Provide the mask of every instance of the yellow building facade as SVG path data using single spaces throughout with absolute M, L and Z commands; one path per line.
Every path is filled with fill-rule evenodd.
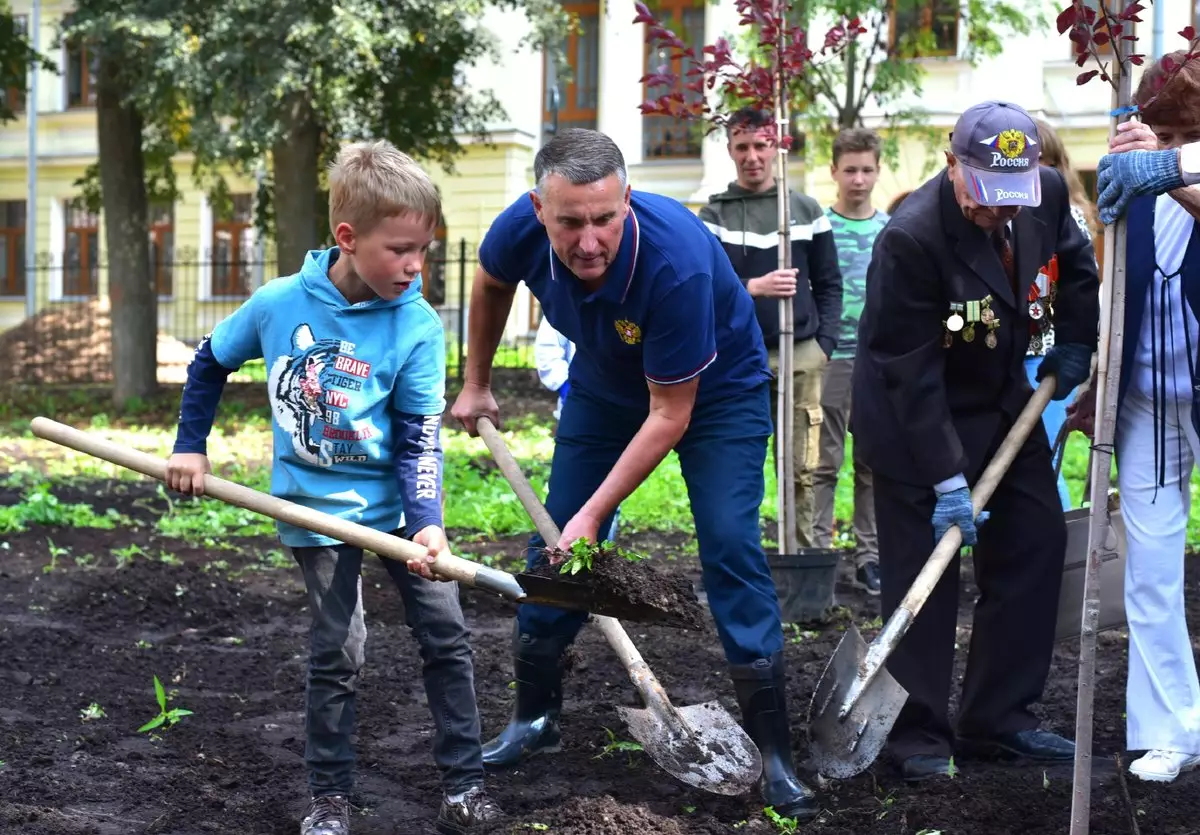
M 467 139 L 453 173 L 430 167 L 443 196 L 445 222 L 440 301 L 448 323 L 455 321 L 460 304 L 460 255 L 464 255 L 466 284 L 474 271 L 474 249 L 502 209 L 533 186 L 533 156 L 553 125 L 594 127 L 613 137 L 624 150 L 633 187 L 673 196 L 696 210 L 735 177 L 721 133 L 702 138 L 676 122 L 642 115 L 638 107 L 648 96 L 639 80 L 647 68 L 669 58 L 647 53 L 644 26 L 634 23 L 634 0 L 567 0 L 566 8 L 578 16 L 579 25 L 566 42 L 571 68 L 562 78 L 549 73 L 542 55 L 520 46 L 529 26 L 519 12 L 489 9 L 481 23 L 496 35 L 500 61 L 467 69 L 464 83 L 493 92 L 501 104 L 486 144 Z M 27 115 L 0 127 L 0 332 L 26 318 L 25 229 L 36 228 L 36 307 L 105 297 L 104 219 L 77 206 L 78 181 L 97 156 L 94 92 L 86 49 L 57 44 L 58 28 L 70 5 L 44 0 L 35 42 L 59 65 L 62 75 L 42 71 L 38 77 L 36 158 L 31 160 Z M 948 133 L 959 113 L 978 101 L 995 97 L 1016 102 L 1059 129 L 1078 168 L 1092 172 L 1107 142 L 1109 89 L 1099 81 L 1078 88 L 1068 40 L 1051 30 L 1010 39 L 1002 55 L 974 66 L 966 60 L 965 21 L 935 16 L 940 55 L 921 60 L 926 73 L 921 98 L 898 106 L 919 105 L 933 130 Z M 161 296 L 161 330 L 191 343 L 236 306 L 256 285 L 272 277 L 270 243 L 257 240 L 253 225 L 254 179 L 232 179 L 233 210 L 219 213 L 192 180 L 190 159 L 176 160 L 181 194 L 172 206 L 153 206 L 151 238 Z M 736 5 L 695 0 L 658 0 L 654 8 L 686 40 L 698 45 L 738 31 Z M 879 207 L 923 181 L 939 164 L 942 146 L 911 135 L 902 141 L 899 164 L 884 168 L 876 194 Z M 836 197 L 826 162 L 806 167 L 796 160 L 790 181 L 828 206 Z M 523 288 L 508 325 L 510 338 L 530 338 L 538 320 L 537 307 Z M 1189 2 L 1162 0 L 1162 31 L 1173 34 L 1193 21 Z M 36 201 L 31 211 L 27 201 L 29 164 L 37 165 Z M 32 0 L 13 0 L 13 13 L 28 24 Z M 883 113 L 864 112 L 866 126 L 884 127 Z M 1166 50 L 1182 46 L 1182 39 L 1168 33 L 1163 39 Z M 1143 25 L 1141 51 L 1151 52 L 1151 35 Z

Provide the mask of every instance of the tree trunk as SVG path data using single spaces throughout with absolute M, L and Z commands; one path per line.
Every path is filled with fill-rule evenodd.
M 127 101 L 119 55 L 105 49 L 99 56 L 97 72 L 97 116 L 99 160 L 108 272 L 108 290 L 111 306 L 113 400 L 119 407 L 132 398 L 147 398 L 157 389 L 157 294 L 150 262 L 147 219 L 147 198 L 142 145 L 143 120 L 135 105 Z
M 299 271 L 307 251 L 318 247 L 323 237 L 318 231 L 326 219 L 318 217 L 318 198 L 321 130 L 307 94 L 295 92 L 285 101 L 281 121 L 285 129 L 284 137 L 272 147 L 273 179 L 273 197 L 275 213 L 278 275 L 289 275 Z

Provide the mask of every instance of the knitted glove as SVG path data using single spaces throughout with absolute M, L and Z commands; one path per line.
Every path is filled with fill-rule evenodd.
M 1036 379 L 1039 383 L 1046 375 L 1055 374 L 1057 378 L 1056 388 L 1052 400 L 1063 400 L 1076 388 L 1090 378 L 1092 349 L 1086 345 L 1065 343 L 1053 345 L 1037 368 Z
M 1133 151 L 1117 154 L 1108 154 L 1102 157 L 1097 168 L 1098 207 L 1101 220 L 1107 225 L 1115 222 L 1124 212 L 1129 202 L 1135 197 L 1152 194 L 1161 194 L 1184 186 L 1177 149 L 1158 151 Z
M 939 542 L 951 526 L 957 525 L 962 533 L 963 545 L 970 547 L 978 543 L 977 527 L 987 521 L 989 513 L 985 511 L 980 513 L 978 517 L 974 516 L 970 492 L 966 486 L 944 493 L 938 493 L 932 520 L 934 531 L 935 543 Z

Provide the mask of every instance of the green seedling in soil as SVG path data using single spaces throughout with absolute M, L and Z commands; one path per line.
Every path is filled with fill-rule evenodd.
M 135 644 L 136 648 L 141 649 L 150 649 L 153 647 L 152 643 L 144 639 L 140 639 Z
M 159 562 L 165 565 L 175 567 L 183 565 L 183 561 L 173 554 L 166 551 L 160 551 L 159 558 Z
M 958 775 L 959 770 L 956 765 L 954 757 L 953 756 L 949 758 L 947 774 L 950 779 L 956 779 Z
M 582 571 L 591 571 L 596 557 L 603 553 L 615 553 L 630 562 L 637 562 L 648 559 L 648 555 L 640 554 L 620 548 L 612 541 L 606 540 L 598 545 L 593 544 L 582 538 L 573 542 L 567 557 L 560 566 L 560 573 L 574 575 Z
M 775 811 L 773 807 L 767 806 L 763 811 L 765 815 L 782 835 L 792 835 L 797 832 L 799 824 L 798 820 L 794 818 L 782 816 Z
M 136 542 L 119 549 L 112 549 L 111 553 L 115 556 L 117 568 L 121 569 L 129 566 L 137 556 L 145 556 L 145 552 Z
M 887 793 L 889 794 L 879 801 L 882 808 L 877 817 L 878 820 L 883 820 L 891 810 L 895 803 L 895 791 Z
M 80 710 L 80 719 L 85 722 L 98 720 L 106 717 L 106 713 L 102 707 L 97 702 L 93 702 L 87 707 Z
M 70 554 L 70 549 L 64 547 L 56 546 L 51 539 L 47 538 L 47 544 L 51 559 L 49 563 L 42 568 L 43 573 L 51 573 L 55 571 L 57 567 L 57 561 L 60 556 L 65 557 Z
M 1046 771 L 1043 771 L 1043 790 L 1048 791 L 1050 787 L 1050 782 Z
M 604 727 L 609 741 L 600 753 L 593 758 L 600 759 L 619 752 L 627 754 L 627 764 L 630 768 L 634 766 L 633 754 L 644 750 L 642 745 L 636 742 L 618 739 L 612 729 Z
M 26 492 L 20 503 L 0 508 L 0 533 L 12 533 L 26 531 L 28 524 L 52 527 L 96 528 L 113 529 L 124 519 L 114 508 L 103 514 L 97 514 L 91 505 L 79 503 L 67 504 L 61 502 L 51 491 L 48 483 L 39 483 Z
M 685 805 L 681 807 L 683 812 L 689 815 L 695 812 L 697 807 L 693 805 Z
M 95 561 L 95 556 L 89 552 L 88 554 L 80 555 L 74 558 L 76 565 L 82 568 L 87 568 L 92 566 Z
M 811 640 L 819 637 L 820 632 L 811 630 L 804 630 L 800 624 L 793 623 L 788 625 L 795 634 L 788 639 L 790 643 L 797 644 L 803 643 L 806 640 Z
M 185 716 L 192 715 L 192 711 L 180 708 L 167 709 L 168 698 L 159 678 L 155 675 L 153 679 L 157 703 L 159 707 L 159 714 L 138 729 L 138 733 L 148 732 L 161 728 L 168 728 L 179 722 Z
M 533 822 L 522 824 L 521 828 L 536 831 L 549 831 L 549 825 L 542 823 Z

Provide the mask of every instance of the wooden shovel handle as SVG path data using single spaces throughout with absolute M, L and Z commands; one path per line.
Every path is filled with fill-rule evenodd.
M 390 559 L 401 561 L 425 559 L 425 548 L 410 541 L 287 501 L 208 474 L 204 483 L 206 494 L 222 501 L 329 537 L 337 541 L 363 548 Z M 161 481 L 166 482 L 166 462 L 147 453 L 124 446 L 44 417 L 36 417 L 31 424 L 32 431 L 38 437 L 110 462 Z M 525 594 L 512 576 L 443 552 L 430 567 L 437 575 L 518 600 Z
M 533 521 L 538 532 L 549 548 L 556 546 L 561 537 L 561 533 L 529 483 L 498 431 L 487 417 L 477 417 L 476 427 L 500 469 Z M 648 707 L 661 707 L 670 711 L 670 702 L 664 690 L 619 622 L 611 617 L 594 615 L 593 618 L 630 676 Z

